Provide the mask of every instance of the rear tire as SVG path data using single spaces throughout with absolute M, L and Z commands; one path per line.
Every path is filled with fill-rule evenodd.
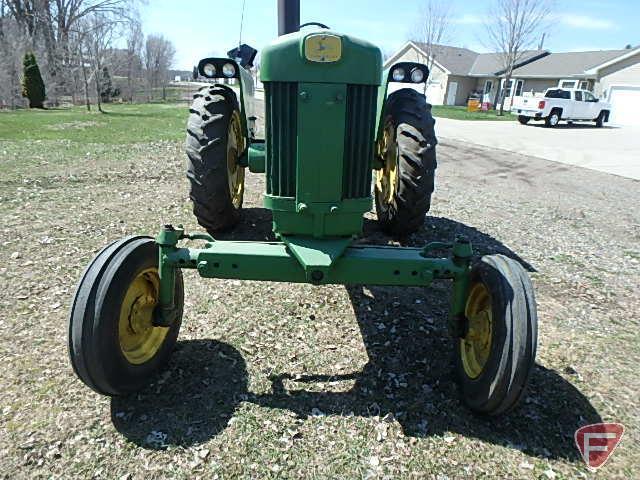
M 193 211 L 199 223 L 210 233 L 231 229 L 239 222 L 244 190 L 244 167 L 237 166 L 237 159 L 247 144 L 239 125 L 240 116 L 238 103 L 235 92 L 224 85 L 214 85 L 202 89 L 194 95 L 187 126 L 186 150 L 188 159 L 187 176 L 190 182 L 190 197 L 193 202 Z
M 561 113 L 557 110 L 552 110 L 549 115 L 549 116 L 545 118 L 545 127 L 550 128 L 555 128 L 558 124 L 561 118 Z
M 88 386 L 100 394 L 114 396 L 134 392 L 144 387 L 167 362 L 175 345 L 181 323 L 184 292 L 181 272 L 177 269 L 174 296 L 177 311 L 176 321 L 168 328 L 152 327 L 151 316 L 157 294 L 158 245 L 150 237 L 127 237 L 108 246 L 95 257 L 85 271 L 76 291 L 69 318 L 69 355 L 75 374 Z
M 527 125 L 531 118 L 527 116 L 519 115 L 518 118 L 519 123 L 523 125 Z
M 431 105 L 426 102 L 425 96 L 408 87 L 390 94 L 385 103 L 383 118 L 384 134 L 378 145 L 378 154 L 385 167 L 376 171 L 375 200 L 378 221 L 384 230 L 396 236 L 402 236 L 415 232 L 423 225 L 426 213 L 429 212 L 434 185 L 435 170 L 437 165 L 435 148 L 437 143 L 434 129 L 435 121 L 431 114 Z
M 537 345 L 537 314 L 532 284 L 526 271 L 518 262 L 502 255 L 485 256 L 472 270 L 470 291 L 465 311 L 468 327 L 464 337 L 457 342 L 456 368 L 464 402 L 469 408 L 478 413 L 494 416 L 506 413 L 515 407 L 524 394 L 535 360 Z

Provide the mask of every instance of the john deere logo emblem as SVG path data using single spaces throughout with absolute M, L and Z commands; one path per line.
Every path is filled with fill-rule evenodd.
M 305 42 L 305 58 L 310 61 L 322 63 L 335 62 L 341 58 L 341 38 L 335 35 L 321 34 L 313 34 L 306 37 Z

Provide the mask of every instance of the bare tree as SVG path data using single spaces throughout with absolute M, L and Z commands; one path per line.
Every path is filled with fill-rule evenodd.
M 149 100 L 153 97 L 152 93 L 154 88 L 162 87 L 163 93 L 163 100 L 166 99 L 165 87 L 168 79 L 168 71 L 174 62 L 175 52 L 175 48 L 171 42 L 162 35 L 152 34 L 147 37 L 145 45 L 144 58 L 147 79 Z
M 93 13 L 82 20 L 75 31 L 78 36 L 78 53 L 83 75 L 86 105 L 88 110 L 90 109 L 89 92 L 89 83 L 93 82 L 98 110 L 103 113 L 101 99 L 100 77 L 105 66 L 109 65 L 114 53 L 114 45 L 117 39 L 121 38 L 123 34 L 123 27 L 127 22 L 119 17 L 108 13 Z
M 136 80 L 141 72 L 142 68 L 141 58 L 144 39 L 140 22 L 136 20 L 130 22 L 127 26 L 126 40 L 127 44 L 126 49 L 126 60 L 127 88 L 123 97 L 130 102 L 134 102 L 135 88 Z
M 5 0 L 0 0 L 0 107 L 6 107 L 13 108 L 24 103 L 21 98 L 19 81 L 21 68 L 21 59 L 24 55 L 28 41 L 28 35 L 24 29 L 20 26 L 10 14 L 10 11 Z
M 79 63 L 75 57 L 76 46 L 69 43 L 79 28 L 79 23 L 92 15 L 104 15 L 113 18 L 126 19 L 136 12 L 136 4 L 143 0 L 2 0 L 2 6 L 16 23 L 22 35 L 26 37 L 26 42 L 16 54 L 23 54 L 25 50 L 35 51 L 39 57 L 45 60 L 41 64 L 51 101 L 56 102 L 58 97 L 70 93 L 75 99 L 78 68 Z
M 551 10 L 553 0 L 495 0 L 489 19 L 485 24 L 489 45 L 499 56 L 505 77 L 504 84 L 507 89 L 510 84 L 514 68 L 522 60 L 528 49 L 535 47 L 540 32 L 545 26 Z M 504 89 L 501 89 L 499 103 L 499 115 L 503 115 L 505 98 Z
M 427 66 L 431 72 L 438 53 L 437 45 L 440 45 L 447 41 L 449 30 L 451 26 L 452 12 L 451 1 L 441 0 L 427 0 L 422 6 L 412 39 L 421 43 L 424 50 L 428 56 L 427 61 Z

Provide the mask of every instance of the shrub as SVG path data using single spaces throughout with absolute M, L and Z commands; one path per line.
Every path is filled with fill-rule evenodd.
M 107 103 L 111 102 L 114 97 L 118 97 L 121 93 L 119 87 L 114 87 L 107 66 L 103 67 L 100 82 L 100 95 L 102 103 Z
M 30 108 L 44 108 L 43 104 L 46 97 L 45 87 L 35 56 L 32 52 L 27 52 L 24 57 L 23 64 L 22 91 L 22 96 L 28 99 Z

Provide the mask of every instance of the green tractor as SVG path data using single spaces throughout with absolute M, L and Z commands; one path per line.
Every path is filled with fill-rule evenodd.
M 420 229 L 429 210 L 436 167 L 436 140 L 430 106 L 418 91 L 430 74 L 424 64 L 402 62 L 383 70 L 380 50 L 370 43 L 333 31 L 321 24 L 299 25 L 299 1 L 280 0 L 280 36 L 261 52 L 261 80 L 264 85 L 265 139 L 256 138 L 253 79 L 248 70 L 256 51 L 244 45 L 230 52 L 232 58 L 206 58 L 198 64 L 199 75 L 213 79 L 234 79 L 240 93 L 222 83 L 204 87 L 195 95 L 187 125 L 188 178 L 195 217 L 208 233 L 188 233 L 180 226 L 165 225 L 154 239 L 146 236 L 130 236 L 106 246 L 86 268 L 76 292 L 70 316 L 69 343 L 71 362 L 79 379 L 103 395 L 125 395 L 143 388 L 166 363 L 175 345 L 183 315 L 183 269 L 196 269 L 201 277 L 266 281 L 425 287 L 440 279 L 453 282 L 448 329 L 456 340 L 455 365 L 464 402 L 475 412 L 496 416 L 513 408 L 522 396 L 534 364 L 537 341 L 537 318 L 533 289 L 527 273 L 519 263 L 502 255 L 491 255 L 472 262 L 472 245 L 465 238 L 427 244 L 420 248 L 354 244 L 363 227 L 363 214 L 371 209 L 373 196 L 379 225 L 393 236 L 403 236 Z M 212 236 L 241 222 L 246 169 L 266 176 L 265 206 L 272 211 L 275 242 L 217 241 Z M 389 94 L 387 90 L 392 83 L 410 84 Z M 201 248 L 185 247 L 183 240 L 198 240 Z M 435 251 L 449 253 L 434 257 Z

